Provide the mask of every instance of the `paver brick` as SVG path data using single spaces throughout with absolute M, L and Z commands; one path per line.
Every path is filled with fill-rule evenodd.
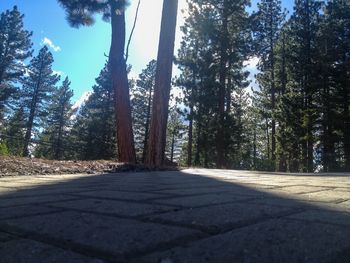
M 20 206 L 10 207 L 6 207 L 0 208 L 0 220 L 17 217 L 22 217 L 40 214 L 50 213 L 61 209 L 51 208 L 50 208 L 38 205 L 22 205 Z
M 1 257 L 0 260 L 2 263 L 27 262 L 41 262 L 54 263 L 69 262 L 76 263 L 80 262 L 91 263 L 103 263 L 104 261 L 94 258 L 89 257 L 56 247 L 46 244 L 32 240 L 24 239 L 15 240 L 9 241 L 5 243 L 0 243 L 0 253 Z
M 220 263 L 241 262 L 339 262 L 346 262 L 350 259 L 342 256 L 344 250 L 350 249 L 350 229 L 342 227 L 309 222 L 300 223 L 299 221 L 281 219 L 277 220 L 271 220 L 251 226 L 238 229 L 198 241 L 178 246 L 172 249 L 140 258 L 138 258 L 133 262 L 171 262 L 175 263 L 206 262 Z
M 104 200 L 100 199 L 86 198 L 88 199 L 83 199 L 71 201 L 67 201 L 55 203 L 49 207 L 72 209 L 76 209 L 94 212 L 106 213 L 119 215 L 126 216 L 137 216 L 150 214 L 155 213 L 170 211 L 174 210 L 174 207 L 164 205 L 156 204 L 147 204 L 128 202 L 119 201 L 111 200 Z
M 170 222 L 198 226 L 208 230 L 209 231 L 221 231 L 237 225 L 241 225 L 250 224 L 259 220 L 266 220 L 266 219 L 274 216 L 278 216 L 282 214 L 287 214 L 295 211 L 294 208 L 287 207 L 241 203 L 233 203 L 231 204 L 218 205 L 200 208 L 188 209 L 151 216 L 148 218 Z
M 7 220 L 0 225 L 0 228 L 6 228 L 7 225 L 12 226 L 27 232 L 31 232 L 60 239 L 84 246 L 90 246 L 107 253 L 113 254 L 117 257 L 121 257 L 123 254 L 134 253 L 152 248 L 164 242 L 169 242 L 177 239 L 199 234 L 199 231 L 179 227 L 162 225 L 151 223 L 145 223 L 133 220 L 120 219 L 115 217 L 96 215 L 90 213 L 72 212 L 68 212 L 57 213 L 48 215 L 28 217 L 20 219 Z

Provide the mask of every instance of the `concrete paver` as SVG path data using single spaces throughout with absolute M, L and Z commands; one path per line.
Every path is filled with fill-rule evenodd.
M 124 191 L 106 190 L 96 190 L 94 191 L 89 191 L 77 193 L 74 194 L 75 196 L 91 198 L 100 198 L 119 200 L 128 200 L 139 201 L 153 199 L 159 198 L 160 199 L 165 196 L 163 195 L 165 194 L 145 193 L 135 191 L 131 192 Z
M 0 197 L 1 201 L 0 204 L 0 208 L 9 207 L 21 206 L 26 205 L 44 203 L 53 202 L 66 201 L 76 199 L 74 197 L 66 195 L 58 195 L 53 194 L 50 196 L 35 196 L 37 195 L 22 197 L 14 198 L 13 194 L 10 198 L 6 198 Z
M 192 243 L 187 246 L 179 246 L 171 249 L 165 252 L 151 254 L 145 257 L 136 259 L 135 262 L 180 262 L 184 263 L 197 262 L 218 262 L 222 263 L 239 262 L 330 262 L 338 261 L 343 262 L 348 262 L 349 258 L 345 261 L 340 255 L 344 250 L 348 249 L 350 241 L 350 229 L 346 229 L 337 226 L 314 223 L 301 222 L 290 220 L 281 219 L 277 220 L 272 220 L 228 232 L 224 234 L 204 239 Z M 323 235 L 326 238 L 319 238 Z
M 234 203 L 232 204 L 227 204 L 183 210 L 175 212 L 171 212 L 163 214 L 152 216 L 150 218 L 168 222 L 179 223 L 185 225 L 191 225 L 201 227 L 210 231 L 221 231 L 243 225 L 249 224 L 275 216 L 293 213 L 295 209 L 288 207 L 266 205 L 262 205 L 243 203 Z M 215 211 L 215 215 L 212 215 L 213 211 Z
M 161 212 L 165 212 L 174 210 L 174 208 L 169 206 L 163 205 L 147 204 L 109 200 L 87 198 L 82 200 L 66 201 L 62 202 L 54 203 L 49 206 L 57 208 L 73 209 L 92 212 L 107 213 L 119 215 L 124 216 L 128 216 L 132 217 L 136 216 L 152 214 Z
M 172 198 L 168 198 L 164 199 L 164 197 L 160 199 L 154 201 L 154 203 L 164 204 L 169 205 L 174 205 L 191 208 L 195 207 L 215 205 L 216 204 L 221 204 L 235 202 L 239 202 L 245 200 L 249 200 L 253 198 L 250 196 L 240 195 L 230 192 L 231 193 L 224 192 L 222 193 L 206 194 L 191 196 L 185 196 Z
M 310 193 L 305 193 L 301 195 L 301 196 L 307 200 L 314 201 L 329 202 L 336 203 L 348 200 L 350 199 L 350 192 L 339 191 L 333 190 L 329 190 L 327 191 L 316 192 Z
M 208 169 L 189 169 L 179 172 L 159 172 L 92 175 L 66 175 L 11 177 L 0 177 L 0 262 L 160 262 L 164 263 L 187 262 L 348 262 L 350 258 L 350 174 L 289 174 Z
M 72 244 L 72 248 L 77 246 L 90 251 L 92 247 L 97 251 L 111 256 L 122 258 L 124 254 L 137 253 L 146 249 L 154 248 L 162 243 L 186 237 L 191 237 L 200 234 L 197 230 L 188 229 L 176 226 L 158 225 L 154 223 L 149 223 L 128 219 L 124 219 L 97 214 L 70 211 L 57 213 L 16 219 L 3 220 L 3 226 L 0 225 L 0 231 L 4 229 L 11 229 L 11 225 L 17 231 L 24 230 L 27 235 L 33 235 L 36 240 L 35 232 L 41 237 L 50 244 L 59 239 Z
M 14 240 L 1 244 L 0 247 L 1 262 L 37 262 L 58 263 L 67 262 L 67 261 L 75 263 L 81 262 L 92 263 L 102 263 L 103 261 L 99 259 L 85 256 L 71 251 L 63 249 L 43 243 L 31 240 L 25 239 Z
M 50 213 L 54 211 L 59 211 L 63 209 L 61 209 L 45 207 L 37 205 L 22 205 L 20 206 L 10 207 L 6 207 L 0 208 L 0 219 L 16 218 L 29 216 L 33 215 Z

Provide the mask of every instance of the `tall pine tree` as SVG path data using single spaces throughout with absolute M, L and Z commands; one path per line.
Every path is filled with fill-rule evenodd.
M 94 24 L 94 14 L 102 14 L 103 20 L 110 21 L 111 25 L 112 35 L 108 64 L 111 76 L 115 99 L 115 108 L 118 148 L 118 157 L 119 161 L 124 162 L 134 163 L 136 160 L 133 135 L 131 110 L 129 90 L 125 52 L 125 9 L 127 4 L 127 0 L 82 0 L 78 1 L 64 0 L 58 0 L 62 5 L 66 11 L 68 21 L 72 26 L 77 27 L 84 25 L 88 26 Z
M 71 147 L 68 154 L 69 158 L 86 160 L 107 159 L 115 159 L 116 144 L 114 105 L 114 92 L 110 73 L 107 64 L 96 79 L 96 83 L 93 87 L 93 91 L 85 103 L 81 107 L 78 112 L 72 128 L 70 131 L 70 135 L 68 140 Z
M 52 68 L 53 56 L 45 45 L 39 52 L 37 56 L 33 58 L 28 66 L 28 76 L 24 79 L 21 94 L 21 100 L 20 105 L 25 109 L 26 119 L 26 130 L 23 149 L 23 156 L 29 156 L 29 147 L 31 138 L 34 130 L 43 124 L 48 114 L 48 109 L 50 105 L 53 92 L 54 92 L 55 86 L 59 79 L 59 76 L 53 74 Z
M 19 12 L 18 8 L 15 5 L 12 10 L 7 10 L 0 14 L 0 124 L 2 118 L 4 107 L 10 97 L 16 92 L 15 83 L 18 82 L 25 72 L 25 68 L 24 61 L 32 55 L 31 47 L 32 47 L 31 39 L 32 33 L 23 28 L 23 19 L 24 15 Z
M 150 121 L 151 117 L 153 96 L 155 81 L 156 64 L 156 60 L 151 60 L 148 64 L 146 68 L 139 75 L 132 93 L 133 122 L 135 134 L 135 145 L 136 151 L 142 162 L 142 164 L 145 160 L 149 135 Z
M 48 109 L 49 113 L 45 129 L 40 136 L 41 141 L 38 146 L 36 150 L 36 155 L 40 155 L 47 158 L 59 160 L 63 158 L 65 149 L 69 147 L 67 142 L 68 132 L 68 128 L 70 128 L 70 119 L 73 113 L 71 99 L 73 95 L 73 92 L 70 88 L 70 82 L 67 76 L 61 86 L 54 91 L 52 95 L 52 101 L 50 106 Z
M 271 120 L 271 160 L 273 164 L 276 159 L 276 121 L 274 112 L 276 107 L 276 97 L 277 93 L 276 88 L 276 80 L 275 76 L 276 64 L 276 56 L 275 47 L 279 38 L 280 32 L 285 15 L 282 11 L 280 0 L 262 0 L 258 5 L 258 10 L 255 15 L 256 23 L 255 33 L 256 53 L 260 61 L 258 67 L 264 75 L 264 81 L 260 82 L 260 85 L 267 85 L 266 90 L 267 88 L 270 98 L 270 112 L 269 117 Z

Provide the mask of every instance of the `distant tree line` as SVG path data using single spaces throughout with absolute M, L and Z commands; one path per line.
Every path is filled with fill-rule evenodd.
M 246 10 L 249 1 L 243 0 L 189 0 L 189 15 L 182 29 L 184 36 L 176 61 L 181 70 L 181 74 L 177 79 L 177 84 L 183 89 L 185 96 L 184 102 L 187 106 L 186 116 L 189 123 L 187 147 L 187 164 L 199 166 L 298 172 L 329 171 L 350 171 L 350 118 L 349 111 L 350 95 L 350 2 L 341 0 L 320 1 L 316 0 L 296 0 L 291 15 L 281 8 L 281 0 L 260 0 L 255 12 L 248 14 Z M 258 87 L 249 91 L 245 63 L 253 58 L 258 59 L 259 72 L 256 76 Z
M 164 165 L 167 159 L 189 166 L 300 172 L 327 171 L 350 171 L 350 2 L 342 0 L 295 0 L 293 11 L 289 14 L 282 7 L 280 0 L 261 0 L 253 13 L 247 13 L 248 0 L 188 0 L 188 15 L 182 28 L 183 37 L 174 62 L 181 71 L 172 84 L 181 90 L 182 96 L 176 99 L 175 106 L 169 106 L 177 1 L 164 1 L 160 40 L 157 60 L 152 60 L 136 79 L 128 79 L 128 68 L 125 53 L 125 15 L 126 1 L 60 1 L 67 13 L 67 19 L 72 26 L 92 25 L 94 14 L 100 13 L 106 21 L 110 21 L 112 28 L 111 47 L 107 63 L 98 76 L 91 94 L 80 109 L 73 109 L 71 99 L 73 95 L 68 77 L 59 85 L 59 77 L 52 72 L 53 56 L 45 46 L 28 62 L 33 53 L 31 41 L 31 33 L 23 28 L 23 16 L 16 7 L 1 14 L 0 27 L 0 93 L 1 151 L 16 155 L 27 156 L 30 152 L 39 157 L 58 159 L 118 159 L 125 162 L 139 162 L 154 166 Z M 258 60 L 256 79 L 257 85 L 249 89 L 250 77 L 246 67 L 247 61 Z
M 53 57 L 46 46 L 40 49 L 37 55 L 32 58 L 27 65 L 25 64 L 33 53 L 31 39 L 32 33 L 23 28 L 23 16 L 15 6 L 12 10 L 8 10 L 1 13 L 0 26 L 0 104 L 1 142 L 6 149 L 6 152 L 13 155 L 28 156 L 31 150 L 31 142 L 34 135 L 35 142 L 49 141 L 50 148 L 45 153 L 47 157 L 60 159 L 62 157 L 69 119 L 69 117 L 72 113 L 70 100 L 73 95 L 72 91 L 69 87 L 70 83 L 68 77 L 64 80 L 62 84 L 58 85 L 60 77 L 54 73 L 52 69 Z

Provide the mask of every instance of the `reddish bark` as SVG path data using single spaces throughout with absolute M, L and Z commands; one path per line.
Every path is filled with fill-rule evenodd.
M 118 158 L 120 162 L 135 163 L 136 159 L 133 136 L 133 135 L 130 100 L 129 90 L 126 66 L 126 61 L 124 56 L 125 42 L 125 15 L 124 10 L 120 10 L 117 12 L 117 3 L 111 4 L 111 16 L 112 38 L 109 56 L 109 66 L 111 74 L 113 90 L 114 90 L 115 101 L 117 138 L 118 152 Z
M 164 162 L 164 155 L 166 140 L 166 132 L 168 113 L 168 108 L 170 92 L 173 60 L 174 47 L 176 24 L 178 0 L 163 0 L 163 6 L 160 36 L 158 49 L 157 66 L 155 80 L 155 85 L 153 102 L 151 123 L 147 155 L 145 163 L 151 167 L 162 166 Z

